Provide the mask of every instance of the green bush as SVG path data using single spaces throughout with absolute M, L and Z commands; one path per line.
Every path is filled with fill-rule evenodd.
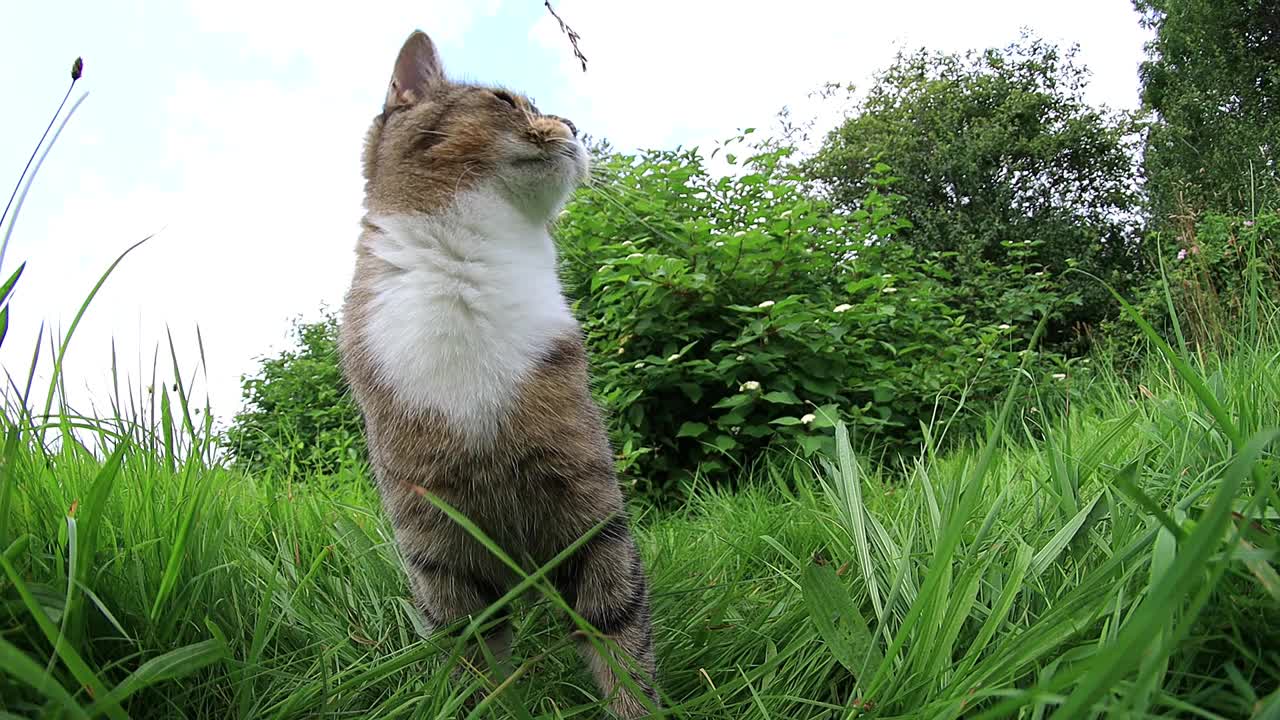
M 1014 45 L 961 55 L 925 51 L 903 54 L 883 72 L 805 166 L 824 193 L 843 206 L 856 206 L 876 181 L 876 165 L 887 162 L 900 179 L 894 188 L 905 198 L 897 209 L 911 224 L 900 239 L 926 252 L 935 251 L 951 274 L 949 284 L 965 294 L 972 320 L 993 322 L 1009 307 L 1006 295 L 1023 287 L 1023 277 L 999 271 L 1005 263 L 1031 260 L 1058 274 L 1076 266 L 1124 287 L 1134 268 L 1138 221 L 1137 125 L 1130 115 L 1092 106 L 1084 98 L 1088 70 L 1075 61 L 1075 53 L 1028 37 Z M 1082 275 L 1062 275 L 1057 285 L 1063 312 L 1047 326 L 1047 345 L 1073 354 L 1086 350 L 1089 330 L 1115 314 L 1117 307 L 1103 287 Z M 1029 258 L 1011 257 L 1010 248 L 1034 248 Z
M 273 357 L 262 359 L 257 375 L 242 377 L 244 409 L 234 417 L 225 439 L 239 467 L 270 474 L 278 478 L 312 478 L 335 475 L 364 464 L 365 448 L 358 411 L 342 377 L 337 355 L 337 318 L 327 311 L 319 322 L 295 321 L 293 330 L 296 346 Z
M 1259 315 L 1276 312 L 1276 301 L 1280 296 L 1280 213 L 1270 212 L 1251 216 L 1210 213 L 1198 218 L 1186 216 L 1167 232 L 1153 233 L 1147 245 L 1151 269 L 1143 286 L 1138 289 L 1135 300 L 1142 315 L 1171 337 L 1179 335 L 1189 344 L 1215 352 L 1230 353 L 1239 337 L 1251 337 L 1268 319 Z M 1123 345 L 1138 332 L 1129 322 L 1117 322 L 1107 330 L 1113 345 Z M 1141 347 L 1126 353 L 1133 362 L 1141 358 Z
M 1029 261 L 1035 245 L 1010 246 L 1008 263 L 988 271 L 1009 289 L 996 322 L 979 325 L 971 321 L 969 299 L 953 290 L 941 257 L 895 240 L 905 224 L 896 214 L 888 167 L 877 166 L 875 180 L 857 208 L 843 211 L 804 192 L 806 178 L 786 162 L 791 151 L 764 143 L 750 147 L 742 136 L 729 145 L 747 147 L 751 157 L 726 156 L 736 172 L 717 178 L 709 174 L 696 151 L 658 151 L 609 159 L 598 168 L 599 181 L 573 200 L 558 225 L 566 288 L 587 331 L 599 397 L 610 411 L 622 466 L 649 496 L 676 496 L 695 471 L 722 484 L 776 443 L 812 454 L 829 442 L 831 424 L 842 416 L 864 440 L 894 451 L 920 441 L 922 424 L 951 415 L 957 397 L 983 404 L 1008 383 L 1008 370 L 1054 293 L 1054 280 Z

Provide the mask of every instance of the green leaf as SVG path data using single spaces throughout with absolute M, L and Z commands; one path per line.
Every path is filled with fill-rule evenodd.
M 677 438 L 686 437 L 697 437 L 705 433 L 709 429 L 706 424 L 698 422 L 685 422 L 680 427 L 676 436 Z
M 830 566 L 811 564 L 805 568 L 801 583 L 802 592 L 810 617 L 833 657 L 850 672 L 862 679 L 862 675 L 873 673 L 883 660 L 873 640 L 869 629 L 854 605 L 848 591 L 840 582 L 835 572 Z
M 1050 538 L 1032 560 L 1029 572 L 1029 577 L 1034 578 L 1049 567 L 1074 539 L 1090 517 L 1102 496 L 1098 495 Z
M 762 396 L 765 401 L 777 404 L 801 404 L 802 401 L 792 393 L 788 391 L 778 390 L 766 393 Z
M 8 299 L 9 295 L 23 272 L 25 268 L 26 262 L 23 262 L 12 275 L 7 279 L 3 285 L 0 285 L 0 304 L 2 304 Z
M 217 639 L 210 639 L 173 650 L 145 662 L 128 676 L 105 697 L 90 708 L 92 715 L 100 711 L 100 707 L 119 703 L 140 690 L 165 681 L 181 678 L 190 675 L 211 664 L 227 658 L 228 654 L 225 644 Z
M 54 676 L 24 654 L 16 647 L 0 637 L 0 671 L 24 683 L 45 697 L 75 718 L 85 718 L 89 717 L 73 698 L 56 680 Z
M 712 406 L 714 408 L 735 408 L 745 404 L 752 400 L 752 395 L 744 392 L 732 395 L 722 399 Z

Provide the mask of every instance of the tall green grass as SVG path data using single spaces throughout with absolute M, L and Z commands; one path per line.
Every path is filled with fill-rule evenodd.
M 1280 342 L 1272 314 L 1252 338 L 1227 356 L 1186 354 L 1160 345 L 1137 382 L 1104 370 L 1083 378 L 1070 406 L 1041 402 L 1033 371 L 1009 395 L 1026 413 L 992 417 L 986 441 L 941 456 L 927 448 L 903 472 L 885 475 L 857 457 L 841 428 L 837 456 L 817 468 L 798 461 L 765 465 L 751 488 L 737 495 L 705 491 L 675 513 L 642 518 L 641 544 L 652 571 L 661 687 L 671 718 L 989 717 L 1273 717 L 1280 709 L 1280 583 L 1277 579 L 1276 429 L 1280 423 Z M 552 598 L 528 603 L 518 616 L 516 665 L 510 675 L 459 686 L 449 679 L 458 648 L 451 634 L 426 635 L 403 582 L 403 567 L 368 484 L 327 489 L 279 485 L 219 467 L 207 414 L 190 409 L 190 378 L 176 377 L 116 395 L 113 417 L 88 419 L 66 412 L 55 379 L 45 413 L 6 409 L 0 483 L 0 710 L 15 716 L 204 717 L 597 717 L 601 711 Z M 72 442 L 77 430 L 98 442 Z

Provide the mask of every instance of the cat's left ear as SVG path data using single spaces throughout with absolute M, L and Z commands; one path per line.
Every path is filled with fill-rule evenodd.
M 425 99 L 437 88 L 446 83 L 442 64 L 434 44 L 426 34 L 420 31 L 414 31 L 406 41 L 399 52 L 387 93 L 384 109 L 388 110 L 394 108 L 412 105 Z

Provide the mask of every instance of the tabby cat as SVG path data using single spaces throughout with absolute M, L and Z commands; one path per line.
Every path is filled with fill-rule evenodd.
M 579 614 L 612 643 L 617 665 L 627 670 L 655 708 L 654 659 L 646 573 L 632 537 L 601 413 L 589 394 L 587 362 L 581 331 L 561 290 L 550 224 L 575 186 L 587 178 L 588 156 L 571 121 L 543 113 L 520 93 L 447 80 L 432 40 L 416 31 L 399 52 L 382 112 L 373 121 L 364 149 L 365 209 L 352 283 L 344 305 L 340 347 L 344 373 L 362 412 L 371 461 L 384 509 L 392 522 L 416 603 L 430 626 L 438 628 L 483 610 L 516 583 L 515 574 L 423 496 L 431 493 L 463 513 L 509 554 L 533 567 L 544 564 L 600 523 L 608 523 L 553 572 L 552 581 Z M 579 640 L 580 650 L 614 713 L 626 719 L 645 716 L 645 704 L 629 692 L 589 641 Z M 509 620 L 484 638 L 495 656 L 509 658 L 511 632 Z

